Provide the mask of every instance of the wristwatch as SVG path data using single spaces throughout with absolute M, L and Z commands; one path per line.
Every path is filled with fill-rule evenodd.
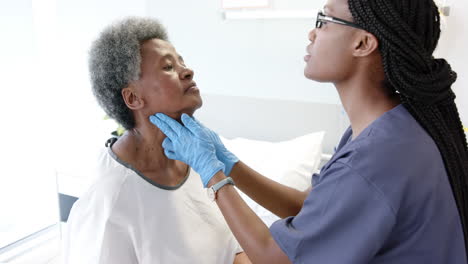
M 216 194 L 218 191 L 220 189 L 227 184 L 236 185 L 231 177 L 228 177 L 224 179 L 215 184 L 208 188 L 207 189 L 208 198 L 213 201 L 215 201 L 217 196 Z

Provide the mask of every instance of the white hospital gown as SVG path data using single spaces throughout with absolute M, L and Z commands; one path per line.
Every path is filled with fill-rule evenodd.
M 198 263 L 202 264 L 217 263 L 233 263 L 235 254 L 242 251 L 227 225 L 215 203 L 208 199 L 198 174 L 191 169 L 184 183 L 174 187 L 159 186 L 145 178 L 127 164 L 119 160 L 110 149 L 103 152 L 99 161 L 98 180 L 73 206 L 66 228 L 64 255 L 65 264 L 115 264 Z

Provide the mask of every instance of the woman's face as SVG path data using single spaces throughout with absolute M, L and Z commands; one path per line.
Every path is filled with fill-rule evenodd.
M 321 28 L 315 28 L 309 34 L 309 40 L 312 42 L 306 47 L 307 54 L 304 58 L 306 65 L 304 71 L 304 75 L 309 79 L 321 82 L 331 82 L 335 83 L 346 80 L 351 74 L 353 62 L 353 57 L 352 55 L 353 47 L 352 43 L 353 37 L 357 30 L 351 27 L 328 22 L 323 24 Z M 347 0 L 328 0 L 323 11 L 325 15 L 336 17 L 349 21 L 353 21 L 348 6 Z
M 135 84 L 139 97 L 143 100 L 144 104 L 143 110 L 145 115 L 149 116 L 158 112 L 166 114 L 174 118 L 179 118 L 183 112 L 191 115 L 202 105 L 202 101 L 199 90 L 193 80 L 194 72 L 186 66 L 181 56 L 177 53 L 175 49 L 169 42 L 158 39 L 151 39 L 144 42 L 141 46 L 141 57 L 142 57 L 140 78 Z

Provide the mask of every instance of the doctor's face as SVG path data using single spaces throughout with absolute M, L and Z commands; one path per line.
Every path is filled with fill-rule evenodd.
M 146 117 L 158 112 L 164 113 L 174 118 L 179 118 L 183 112 L 191 115 L 202 105 L 202 101 L 199 90 L 193 79 L 194 71 L 186 66 L 183 59 L 169 42 L 158 39 L 152 39 L 144 42 L 141 46 L 141 70 L 140 79 L 135 82 L 136 88 L 140 97 L 144 102 L 145 105 L 143 110 Z
M 309 79 L 321 82 L 331 82 L 336 83 L 345 80 L 350 77 L 353 63 L 353 58 L 352 53 L 353 49 L 352 42 L 353 35 L 359 29 L 329 22 L 323 22 L 320 28 L 314 28 L 309 34 L 310 44 L 306 47 L 307 54 L 304 58 L 306 65 L 304 71 L 304 75 Z M 331 16 L 349 21 L 353 21 L 351 14 L 349 10 L 347 0 L 328 0 L 323 10 L 324 15 Z

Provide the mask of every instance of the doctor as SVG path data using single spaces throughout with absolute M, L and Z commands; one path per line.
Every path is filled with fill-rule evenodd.
M 316 27 L 310 32 L 304 74 L 310 80 L 334 83 L 352 125 L 344 134 L 332 158 L 313 179 L 314 189 L 300 192 L 272 181 L 256 172 L 240 161 L 223 146 L 216 134 L 188 115 L 184 115 L 177 121 L 162 114 L 151 115 L 150 120 L 163 131 L 167 138 L 162 142 L 167 157 L 187 163 L 197 171 L 217 204 L 237 239 L 253 263 L 325 263 L 329 264 L 354 263 L 440 263 L 465 264 L 468 205 L 467 189 L 468 163 L 466 142 L 451 87 L 457 76 L 446 61 L 432 56 L 440 35 L 440 20 L 437 5 L 431 0 L 328 0 L 323 12 L 318 13 Z M 266 208 L 283 218 L 268 228 L 243 201 L 233 187 L 235 185 Z M 227 123 L 230 116 L 223 116 Z

